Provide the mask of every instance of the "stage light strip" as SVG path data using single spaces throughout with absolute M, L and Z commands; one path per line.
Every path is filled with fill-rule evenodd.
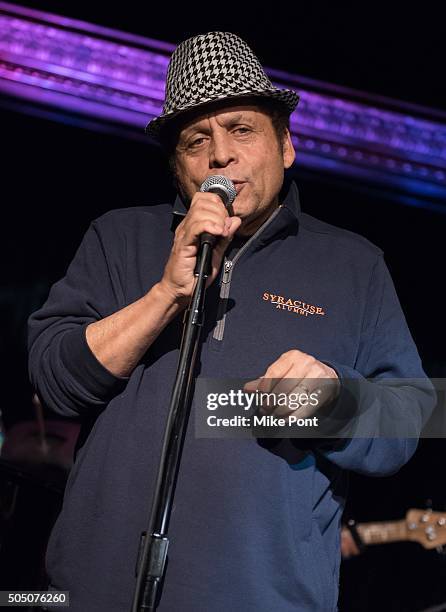
M 93 120 L 100 130 L 125 128 L 129 136 L 145 138 L 143 128 L 147 121 L 161 112 L 166 72 L 172 45 L 135 35 L 72 19 L 0 2 L 0 92 L 11 98 L 26 101 L 28 108 L 59 110 L 68 121 L 85 118 L 90 128 Z M 300 91 L 301 100 L 291 122 L 293 139 L 297 147 L 297 163 L 314 170 L 343 176 L 353 180 L 365 181 L 443 205 L 446 201 L 446 114 L 440 111 L 401 103 L 274 70 L 267 70 L 275 84 Z

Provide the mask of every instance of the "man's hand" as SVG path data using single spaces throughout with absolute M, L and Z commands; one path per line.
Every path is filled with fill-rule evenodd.
M 193 197 L 190 207 L 185 217 L 176 229 L 174 243 L 160 284 L 167 293 L 171 295 L 173 301 L 184 306 L 186 305 L 193 292 L 195 281 L 194 271 L 199 247 L 200 235 L 205 232 L 220 237 L 213 249 L 212 260 L 212 272 L 207 281 L 207 287 L 213 282 L 217 275 L 221 265 L 224 253 L 235 233 L 241 224 L 241 219 L 237 217 L 230 217 L 218 194 L 197 192 Z
M 312 356 L 295 349 L 282 354 L 277 360 L 270 365 L 263 376 L 247 383 L 244 387 L 245 392 L 274 393 L 275 397 L 287 395 L 290 400 L 298 396 L 303 399 L 304 403 L 299 405 L 294 401 L 290 401 L 283 405 L 268 405 L 266 402 L 262 403 L 262 410 L 264 414 L 272 414 L 279 417 L 286 417 L 293 415 L 303 418 L 313 416 L 319 408 L 335 400 L 339 394 L 340 384 L 337 374 L 333 369 L 316 359 Z M 305 406 L 305 396 L 309 398 Z
M 86 339 L 89 347 L 99 362 L 113 374 L 120 377 L 128 377 L 140 360 L 165 327 L 186 307 L 192 294 L 195 281 L 194 273 L 200 233 L 207 232 L 221 238 L 213 250 L 211 277 L 207 279 L 208 285 L 214 280 L 220 267 L 224 252 L 242 220 L 237 217 L 230 218 L 219 196 L 209 193 L 196 193 L 192 201 L 189 211 L 176 230 L 174 243 L 161 280 L 157 283 L 141 298 L 109 316 L 88 325 L 86 329 Z

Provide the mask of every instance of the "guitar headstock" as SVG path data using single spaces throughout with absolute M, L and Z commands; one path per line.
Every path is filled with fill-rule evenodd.
M 408 540 L 417 542 L 427 549 L 432 549 L 446 545 L 446 512 L 437 512 L 430 509 L 423 510 L 417 509 L 410 509 L 406 514 L 405 520 L 406 524 Z

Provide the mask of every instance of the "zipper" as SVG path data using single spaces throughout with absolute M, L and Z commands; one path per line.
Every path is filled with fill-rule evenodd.
M 226 314 L 227 300 L 229 296 L 230 284 L 235 257 L 232 261 L 225 258 L 223 266 L 222 284 L 220 290 L 220 298 L 217 316 L 217 325 L 214 331 L 213 338 L 219 341 L 223 340 L 225 322 Z
M 265 229 L 279 213 L 282 206 L 279 206 L 269 218 L 251 237 L 236 254 L 232 260 L 224 259 L 220 293 L 220 298 L 217 316 L 217 324 L 214 330 L 213 338 L 218 341 L 222 341 L 224 336 L 227 305 L 230 292 L 231 279 L 235 264 L 242 254 L 247 250 L 249 246 Z

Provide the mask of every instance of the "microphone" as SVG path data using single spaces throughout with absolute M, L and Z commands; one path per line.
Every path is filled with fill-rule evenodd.
M 217 193 L 221 198 L 226 208 L 232 204 L 237 194 L 235 187 L 232 181 L 223 175 L 215 175 L 207 178 L 202 184 L 200 188 L 200 192 L 208 192 Z
M 232 181 L 223 175 L 214 175 L 207 178 L 202 184 L 200 188 L 200 192 L 206 192 L 215 193 L 219 195 L 226 209 L 230 207 L 237 196 L 237 192 Z M 207 242 L 212 247 L 214 246 L 218 237 L 214 235 L 204 232 L 200 237 L 200 243 L 201 245 Z

